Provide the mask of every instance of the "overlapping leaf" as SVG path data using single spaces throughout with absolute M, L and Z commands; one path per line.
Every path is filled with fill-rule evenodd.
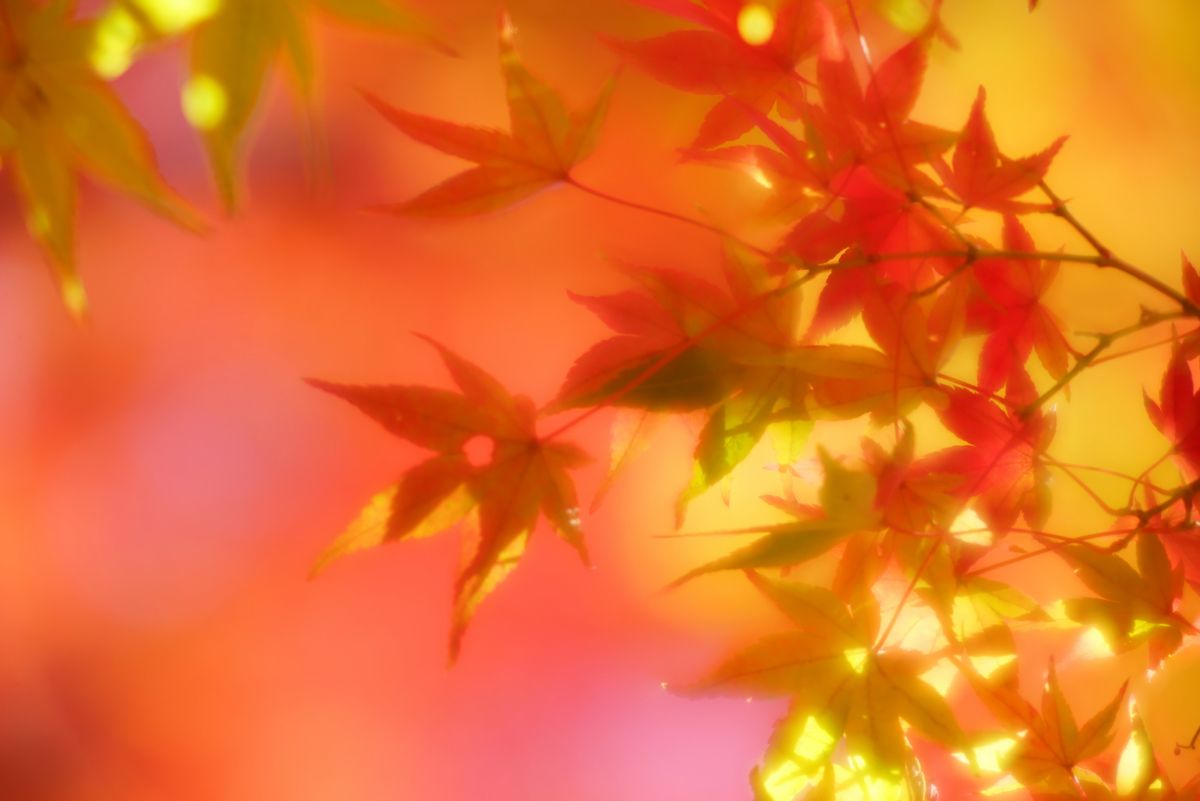
M 1200 393 L 1195 388 L 1189 356 L 1189 349 L 1176 346 L 1161 382 L 1158 403 L 1145 395 L 1145 405 L 1149 419 L 1171 442 L 1180 462 L 1191 478 L 1200 475 Z M 1185 278 L 1189 273 L 1190 264 L 1185 262 Z
M 1097 597 L 1066 600 L 1066 612 L 1077 621 L 1097 628 L 1115 651 L 1124 651 L 1141 642 L 1148 642 L 1152 664 L 1156 664 L 1179 648 L 1185 634 L 1194 633 L 1195 629 L 1177 610 L 1184 589 L 1184 572 L 1181 566 L 1173 568 L 1162 541 L 1156 532 L 1143 532 L 1136 535 L 1137 570 L 1116 553 L 1100 550 L 1086 543 L 1071 544 L 1061 548 L 1060 553 L 1073 567 L 1080 578 Z
M 729 475 L 768 431 L 782 463 L 788 464 L 798 456 L 810 429 L 808 394 L 818 360 L 793 344 L 799 292 L 766 273 L 761 262 L 730 252 L 725 261 L 727 290 L 679 271 L 660 269 L 625 270 L 644 290 L 599 297 L 573 296 L 607 322 L 617 335 L 599 342 L 578 358 L 569 373 L 555 405 L 561 407 L 602 404 L 662 411 L 709 410 L 695 453 L 692 476 L 676 507 L 681 517 L 686 503 Z
M 877 784 L 881 797 L 895 797 L 887 791 L 907 786 L 919 770 L 905 729 L 910 726 L 925 738 L 948 748 L 962 749 L 968 740 L 945 699 L 921 677 L 939 658 L 893 648 L 874 648 L 879 626 L 879 608 L 869 595 L 852 608 L 827 589 L 793 582 L 777 581 L 750 573 L 752 582 L 793 624 L 796 629 L 769 637 L 733 655 L 686 692 L 693 693 L 787 697 L 790 701 L 788 713 L 775 728 L 764 763 L 755 772 L 755 783 L 764 798 L 791 798 L 808 786 L 821 786 L 826 769 L 842 775 L 857 772 L 867 784 Z
M 616 43 L 616 48 L 658 79 L 683 91 L 722 97 L 708 113 L 692 146 L 697 148 L 712 147 L 736 138 L 754 126 L 754 119 L 746 113 L 747 107 L 767 114 L 779 103 L 785 112 L 795 116 L 803 101 L 801 85 L 795 79 L 797 65 L 814 53 L 823 33 L 818 1 L 812 0 L 784 0 L 772 9 L 759 5 L 770 22 L 770 36 L 764 41 L 752 44 L 739 29 L 739 18 L 748 5 L 740 0 L 705 0 L 702 5 L 682 0 L 638 0 L 639 3 L 699 25 L 700 29 L 675 31 L 649 40 Z
M 676 586 L 704 574 L 726 570 L 774 568 L 791 566 L 810 560 L 827 552 L 852 534 L 877 529 L 880 523 L 879 514 L 874 505 L 876 486 L 874 476 L 866 472 L 848 469 L 822 450 L 821 457 L 825 475 L 818 499 L 820 508 L 807 519 L 762 528 L 764 536 L 726 556 L 691 570 L 674 582 Z
M 75 268 L 75 222 L 79 173 L 91 176 L 113 186 L 175 222 L 194 228 L 199 224 L 193 212 L 163 181 L 144 133 L 109 86 L 93 72 L 89 61 L 95 26 L 73 19 L 71 5 L 61 2 L 42 4 L 5 0 L 0 33 L 0 82 L 0 152 L 20 198 L 28 230 L 45 252 L 57 276 L 65 304 L 77 316 L 86 310 L 86 295 Z
M 1058 262 L 1044 262 L 1039 259 L 984 259 L 973 265 L 973 273 L 982 290 L 981 296 L 971 307 L 972 324 L 989 332 L 979 360 L 979 388 L 987 392 L 996 392 L 1017 369 L 1023 369 L 1031 353 L 1036 352 L 1043 366 L 1054 379 L 1062 378 L 1068 368 L 1069 347 L 1056 317 L 1042 302 L 1058 270 Z M 1003 242 L 1005 250 L 1031 253 L 1035 251 L 1032 239 L 1015 216 L 1005 215 Z
M 1038 408 L 1022 413 L 1034 399 L 1033 388 L 1027 374 L 1018 369 L 1009 377 L 1006 397 L 1009 409 L 1002 408 L 986 396 L 967 390 L 948 390 L 947 403 L 938 410 L 940 419 L 949 430 L 969 444 L 939 451 L 921 459 L 920 469 L 928 473 L 958 476 L 961 480 L 954 492 L 965 501 L 974 498 L 976 511 L 997 534 L 1007 532 L 1021 514 L 1032 527 L 1039 527 L 1049 513 L 1048 473 L 1039 457 L 1054 436 L 1054 415 Z
M 1015 671 L 1008 668 L 985 679 L 973 671 L 966 672 L 976 691 L 1001 723 L 1011 730 L 1025 732 L 1000 759 L 1000 766 L 1030 791 L 1035 799 L 1080 798 L 1078 789 L 1082 782 L 1105 790 L 1106 784 L 1085 768 L 1085 764 L 1105 751 L 1114 738 L 1117 718 L 1125 699 L 1126 686 L 1122 685 L 1114 697 L 1080 726 L 1062 691 L 1054 662 L 1050 662 L 1039 708 L 1032 705 L 1019 694 Z
M 135 51 L 158 40 L 187 37 L 190 75 L 182 96 L 185 115 L 201 135 L 222 200 L 229 209 L 234 206 L 238 193 L 238 167 L 247 131 L 266 91 L 273 66 L 285 59 L 304 103 L 311 103 L 314 84 L 314 57 L 308 29 L 308 18 L 319 11 L 337 19 L 433 42 L 428 24 L 394 0 L 114 0 L 100 21 L 99 36 L 93 51 L 97 67 L 108 74 L 119 74 Z

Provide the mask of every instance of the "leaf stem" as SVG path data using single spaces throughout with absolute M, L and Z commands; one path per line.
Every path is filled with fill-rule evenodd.
M 753 311 L 769 300 L 787 293 L 801 286 L 822 273 L 892 261 L 935 258 L 966 258 L 974 254 L 974 258 L 1005 258 L 1027 260 L 1053 258 L 1084 263 L 1098 264 L 1100 256 L 1044 253 L 1035 251 L 995 250 L 932 250 L 926 251 L 873 253 L 842 261 L 808 266 L 804 275 L 752 297 L 741 306 L 676 344 L 624 386 L 598 401 L 580 414 L 546 435 L 545 439 L 551 439 L 559 436 L 603 409 L 614 404 L 647 381 L 682 353 L 730 323 Z M 600 192 L 599 196 L 617 203 L 699 226 L 714 233 L 725 234 L 717 227 L 667 211 L 626 201 Z M 757 248 L 752 248 L 770 258 L 772 254 Z M 595 193 L 590 187 L 583 191 Z
M 1058 539 L 1054 545 L 1045 546 L 1039 549 L 1023 553 L 1015 557 L 990 564 L 970 571 L 965 576 L 970 577 L 977 576 L 1059 550 L 1067 545 L 1075 543 L 1086 543 L 1092 540 L 1110 536 L 1122 536 L 1137 532 L 1137 527 L 1128 529 L 1114 529 L 1093 533 L 1079 537 Z
M 1184 312 L 1146 313 L 1138 322 L 1117 330 L 1096 335 L 1097 341 L 1095 345 L 1076 360 L 1075 364 L 1035 400 L 1020 410 L 1020 415 L 1025 416 L 1040 408 L 1056 394 L 1067 386 L 1081 373 L 1096 362 L 1099 356 L 1117 340 L 1146 329 L 1165 321 L 1174 320 L 1184 316 Z
M 716 225 L 682 214 L 617 196 L 591 186 L 580 181 L 568 171 L 563 178 L 564 183 L 592 196 L 610 203 L 661 217 L 701 229 L 723 238 L 731 239 L 743 247 L 763 257 L 773 260 L 777 257 L 770 251 L 741 239 L 733 235 Z

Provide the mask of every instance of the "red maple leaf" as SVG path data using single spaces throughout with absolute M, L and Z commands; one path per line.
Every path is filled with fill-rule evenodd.
M 977 207 L 1006 212 L 1017 212 L 1045 209 L 1046 205 L 1019 201 L 1015 199 L 1037 186 L 1044 178 L 1054 158 L 1068 137 L 1061 137 L 1039 153 L 1016 159 L 1007 158 L 999 152 L 994 135 L 985 115 L 986 91 L 981 87 L 955 150 L 951 168 L 940 160 L 934 162 L 946 186 L 957 195 L 965 208 Z
M 942 129 L 908 120 L 919 95 L 927 64 L 928 40 L 939 25 L 936 7 L 925 30 L 871 70 L 864 90 L 851 60 L 832 21 L 827 24 L 817 67 L 817 84 L 821 106 L 805 106 L 805 121 L 810 129 L 809 141 L 821 145 L 814 148 L 814 156 L 830 176 L 853 165 L 865 165 L 881 180 L 905 190 L 919 190 L 924 194 L 939 194 L 936 184 L 913 167 L 930 161 L 953 145 L 955 135 Z
M 1055 379 L 1062 377 L 1068 369 L 1069 346 L 1053 313 L 1043 305 L 1042 299 L 1054 279 L 1059 266 L 1059 262 L 1034 259 L 984 259 L 974 264 L 973 273 L 983 293 L 970 306 L 969 321 L 972 326 L 989 332 L 979 359 L 978 384 L 986 392 L 996 392 L 1017 368 L 1023 368 L 1034 350 L 1047 371 Z M 1032 238 L 1014 215 L 1005 215 L 1003 241 L 1005 250 L 1031 252 L 1035 250 Z
M 736 138 L 751 129 L 753 121 L 745 112 L 746 106 L 768 114 L 777 103 L 793 117 L 803 101 L 803 88 L 796 75 L 796 65 L 813 53 L 822 35 L 817 3 L 813 0 L 783 0 L 775 10 L 773 31 L 769 40 L 759 45 L 747 43 L 738 31 L 738 17 L 744 4 L 741 0 L 704 0 L 703 6 L 682 0 L 637 0 L 640 4 L 701 25 L 704 29 L 675 31 L 648 40 L 614 43 L 615 48 L 631 57 L 637 65 L 668 85 L 689 92 L 723 97 L 708 113 L 692 146 L 711 147 Z
M 1049 513 L 1046 469 L 1039 459 L 1055 433 L 1054 416 L 1035 407 L 1023 416 L 1018 410 L 1026 408 L 1036 398 L 1032 383 L 1024 370 L 1018 369 L 1008 378 L 1006 396 L 1008 408 L 1003 408 L 985 395 L 965 389 L 947 390 L 947 403 L 936 411 L 945 427 L 969 444 L 935 452 L 917 462 L 919 471 L 960 476 L 961 480 L 952 492 L 964 502 L 973 501 L 976 512 L 997 533 L 1007 533 L 1020 514 L 1036 529 Z
M 1151 421 L 1171 442 L 1189 476 L 1193 478 L 1200 474 L 1200 395 L 1195 388 L 1191 369 L 1184 349 L 1176 347 L 1162 379 L 1158 403 L 1154 402 L 1148 394 L 1144 396 L 1147 413 Z
M 498 381 L 478 367 L 433 341 L 460 392 L 417 386 L 351 386 L 319 381 L 309 383 L 348 401 L 396 435 L 436 454 L 407 471 L 394 487 L 376 496 L 360 516 L 320 558 L 314 572 L 346 554 L 400 539 L 433 535 L 475 512 L 478 528 L 465 549 L 466 560 L 455 586 L 455 604 L 450 643 L 450 660 L 457 658 L 463 634 L 479 603 L 516 567 L 540 514 L 588 561 L 580 530 L 578 501 L 568 470 L 587 461 L 587 456 L 575 445 L 538 438 L 534 405 L 527 397 L 510 395 Z M 474 459 L 466 452 L 471 443 L 482 441 L 492 451 L 484 460 Z

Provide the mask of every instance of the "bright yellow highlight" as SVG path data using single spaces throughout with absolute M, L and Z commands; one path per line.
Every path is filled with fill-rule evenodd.
M 952 662 L 942 661 L 921 675 L 921 679 L 935 690 L 941 696 L 946 697 L 958 674 L 958 669 Z
M 812 773 L 813 767 L 828 757 L 838 739 L 822 726 L 816 717 L 810 715 L 804 719 L 804 723 L 792 747 L 792 755 L 771 769 L 763 778 L 763 790 L 772 801 L 790 801 L 819 781 L 819 776 Z
M 789 762 L 784 762 L 763 779 L 763 787 L 768 797 L 773 801 L 790 801 L 814 783 L 812 778 L 800 772 L 795 765 Z
M 136 5 L 159 32 L 170 35 L 179 33 L 210 17 L 216 13 L 221 4 L 221 0 L 135 0 Z
M 951 616 L 954 629 L 959 638 L 964 640 L 981 632 L 987 628 L 987 622 L 970 596 L 956 595 L 953 600 Z
M 997 796 L 1020 791 L 1027 789 L 1021 782 L 1011 775 L 1006 775 L 995 784 L 981 791 L 981 795 L 987 797 Z
M 838 801 L 910 801 L 907 784 L 901 776 L 893 777 L 874 775 L 866 772 L 867 768 L 865 761 L 861 757 L 852 756 L 850 762 L 858 771 L 849 770 L 835 765 L 835 781 L 838 788 L 837 797 Z
M 864 673 L 869 652 L 867 648 L 857 648 L 847 649 L 843 654 L 844 658 L 854 672 L 860 674 Z
M 132 14 L 122 6 L 114 5 L 96 22 L 89 57 L 90 63 L 97 74 L 106 79 L 113 79 L 124 73 L 132 63 L 135 54 L 142 40 L 142 28 Z
M 88 303 L 86 292 L 83 285 L 77 277 L 72 276 L 62 281 L 61 292 L 64 304 L 70 314 L 77 320 L 82 320 L 86 314 Z
M 1002 773 L 1005 769 L 1004 762 L 1006 755 L 1018 744 L 1016 739 L 1009 737 L 1004 737 L 974 748 L 971 752 L 971 760 L 962 752 L 953 754 L 955 758 L 964 763 L 973 762 L 978 769 L 986 773 Z
M 182 105 L 185 116 L 194 127 L 201 130 L 211 130 L 220 125 L 226 116 L 228 102 L 227 95 L 223 87 L 212 77 L 205 75 L 196 75 L 185 85 L 182 95 Z
M 929 7 L 923 0 L 883 0 L 880 10 L 889 22 L 901 31 L 910 35 L 916 35 L 925 27 L 929 19 Z
M 750 3 L 743 7 L 738 17 L 737 24 L 739 34 L 746 43 L 752 45 L 761 45 L 771 40 L 775 27 L 775 20 L 772 11 L 762 3 Z
M 1144 734 L 1139 729 L 1135 728 L 1120 756 L 1116 774 L 1116 788 L 1118 795 L 1123 796 L 1131 795 L 1138 790 L 1145 780 L 1151 764 L 1151 749 Z
M 793 747 L 795 755 L 804 760 L 812 762 L 824 759 L 830 752 L 836 740 L 812 715 L 805 720 L 805 724 Z
M 773 189 L 773 184 L 761 168 L 757 165 L 749 165 L 748 172 L 751 178 L 759 185 L 767 189 Z
M 1072 652 L 1073 657 L 1084 659 L 1094 659 L 1111 657 L 1115 654 L 1110 643 L 1101 631 L 1094 627 L 1088 627 L 1077 643 Z
M 969 544 L 988 546 L 993 543 L 993 535 L 981 517 L 973 509 L 966 509 L 956 517 L 951 525 L 950 530 L 959 541 Z
M 1016 657 L 1013 653 L 999 656 L 976 656 L 968 657 L 969 662 L 974 670 L 985 679 L 990 677 L 999 670 L 1015 661 Z
M 1167 628 L 1170 626 L 1165 623 L 1143 619 L 1135 619 L 1133 626 L 1131 630 L 1130 635 L 1136 637 L 1148 633 L 1154 629 L 1163 628 Z

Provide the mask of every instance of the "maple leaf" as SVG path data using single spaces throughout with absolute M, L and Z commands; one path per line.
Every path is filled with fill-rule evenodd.
M 713 346 L 723 352 L 728 360 L 741 366 L 735 386 L 707 419 L 695 450 L 692 478 L 677 502 L 677 521 L 681 521 L 686 503 L 729 475 L 736 466 L 742 462 L 765 433 L 769 435 L 780 465 L 791 465 L 800 455 L 813 425 L 807 404 L 814 366 L 797 346 L 795 335 L 801 300 L 799 290 L 772 278 L 763 262 L 729 249 L 724 262 L 732 309 L 751 309 L 754 313 L 731 320 L 727 329 L 713 332 Z
M 0 81 L 4 86 L 0 104 L 0 153 L 5 159 L 24 211 L 27 228 L 45 252 L 56 275 L 66 307 L 77 316 L 86 311 L 86 295 L 76 270 L 74 232 L 77 197 L 77 173 L 94 177 L 130 195 L 153 210 L 186 227 L 197 229 L 201 226 L 191 209 L 164 183 L 143 130 L 128 113 L 114 91 L 92 71 L 89 58 L 94 25 L 72 19 L 70 4 L 61 2 L 45 4 L 4 2 L 0 12 Z
M 700 30 L 677 30 L 655 38 L 633 42 L 613 42 L 613 46 L 660 81 L 683 91 L 723 97 L 707 114 L 691 147 L 706 148 L 737 138 L 753 127 L 753 119 L 744 112 L 747 107 L 766 114 L 778 103 L 792 115 L 804 102 L 795 71 L 798 64 L 813 53 L 823 34 L 818 12 L 821 5 L 813 0 L 783 0 L 772 9 L 760 4 L 747 4 L 739 0 L 705 0 L 702 6 L 682 0 L 636 0 L 638 3 L 702 26 Z M 770 24 L 770 35 L 762 41 L 747 35 L 742 15 L 751 6 Z
M 1195 589 L 1200 590 L 1200 529 L 1192 519 L 1192 498 L 1187 494 L 1172 503 L 1160 503 L 1158 494 L 1147 485 L 1144 489 L 1145 495 L 1145 508 L 1159 511 L 1134 519 L 1139 529 L 1158 538 L 1187 582 Z
M 1185 253 L 1181 255 L 1181 261 L 1182 283 L 1184 287 L 1187 298 L 1194 303 L 1200 302 L 1200 274 Z
M 901 253 L 947 253 L 960 249 L 942 223 L 927 208 L 903 192 L 884 183 L 865 167 L 855 166 L 836 176 L 831 193 L 840 202 L 837 214 L 832 208 L 820 209 L 800 219 L 780 244 L 778 264 L 799 263 L 821 264 L 844 252 L 851 265 L 831 269 L 807 337 L 816 338 L 848 322 L 863 307 L 864 297 L 875 285 L 898 284 L 911 293 L 924 289 L 955 268 L 957 260 L 939 255 L 874 260 L 870 257 Z
M 1097 598 L 1067 599 L 1064 604 L 1068 618 L 1097 628 L 1114 651 L 1123 652 L 1142 642 L 1149 642 L 1151 662 L 1155 665 L 1179 648 L 1185 633 L 1195 633 L 1195 628 L 1176 611 L 1182 596 L 1185 577 L 1183 565 L 1173 568 L 1164 545 L 1157 532 L 1144 531 L 1136 534 L 1137 571 L 1117 553 L 1102 551 L 1086 543 L 1072 544 L 1057 550 Z
M 1050 661 L 1039 709 L 1022 697 L 1018 690 L 1015 663 L 985 679 L 968 667 L 965 673 L 976 692 L 1002 724 L 1014 731 L 1026 731 L 999 760 L 1001 769 L 1010 773 L 1038 799 L 1081 797 L 1076 789 L 1080 780 L 1104 787 L 1104 783 L 1084 768 L 1083 763 L 1100 755 L 1112 741 L 1116 719 L 1124 701 L 1128 683 L 1122 684 L 1113 698 L 1082 725 L 1078 724 L 1060 686 L 1054 661 Z
M 581 533 L 578 503 L 569 470 L 587 461 L 587 455 L 574 445 L 539 438 L 535 429 L 536 412 L 528 398 L 510 395 L 491 375 L 432 340 L 459 389 L 459 393 L 419 386 L 352 386 L 316 381 L 310 383 L 355 405 L 393 434 L 436 454 L 407 471 L 396 485 L 372 499 L 363 512 L 317 561 L 314 574 L 344 555 L 387 542 L 433 535 L 474 513 L 477 528 L 455 587 L 455 600 L 450 642 L 450 660 L 456 660 L 466 628 L 480 602 L 516 567 L 540 515 L 588 562 Z M 491 454 L 484 463 L 475 463 L 465 451 L 473 441 L 491 445 Z
M 1046 205 L 1023 202 L 1016 199 L 1037 186 L 1044 178 L 1054 158 L 1067 139 L 1062 136 L 1041 152 L 1018 159 L 1010 159 L 1000 153 L 984 110 L 986 92 L 981 86 L 954 153 L 952 169 L 940 160 L 934 162 L 946 186 L 954 192 L 966 208 L 977 207 L 1004 212 L 1019 212 L 1046 209 Z
M 682 411 L 706 408 L 724 399 L 741 369 L 728 356 L 738 353 L 736 341 L 731 347 L 728 338 L 737 334 L 715 328 L 735 312 L 735 301 L 717 285 L 677 269 L 625 267 L 624 272 L 644 289 L 603 296 L 569 295 L 598 316 L 617 334 L 592 346 L 575 360 L 554 403 L 554 408 L 568 408 L 603 403 L 654 410 Z M 712 330 L 712 336 L 701 338 L 701 334 Z
M 724 256 L 725 288 L 676 270 L 643 268 L 625 270 L 644 290 L 594 297 L 571 294 L 574 299 L 597 314 L 617 334 L 594 345 L 576 360 L 566 379 L 553 408 L 601 404 L 639 408 L 649 411 L 710 410 L 696 446 L 692 478 L 677 502 L 677 516 L 681 519 L 687 503 L 730 474 L 768 432 L 782 464 L 796 459 L 811 425 L 805 400 L 809 383 L 808 360 L 792 348 L 800 292 L 770 275 L 759 261 L 731 249 Z
M 821 106 L 805 106 L 803 114 L 815 161 L 827 177 L 827 187 L 835 187 L 834 175 L 853 166 L 866 166 L 880 181 L 901 189 L 935 195 L 941 194 L 934 182 L 913 167 L 929 162 L 950 148 L 956 138 L 953 133 L 909 120 L 923 84 L 930 36 L 938 29 L 939 3 L 935 4 L 924 30 L 871 70 L 864 89 L 835 27 L 826 23 L 821 51 L 817 63 L 817 85 Z
M 1148 416 L 1152 423 L 1171 443 L 1187 474 L 1192 477 L 1200 473 L 1200 393 L 1196 390 L 1188 357 L 1188 350 L 1176 344 L 1161 383 L 1158 403 L 1144 393 L 1144 402 Z M 1185 276 L 1187 276 L 1190 264 L 1185 263 Z
M 981 296 L 971 305 L 969 317 L 972 324 L 989 332 L 979 360 L 978 387 L 985 392 L 996 392 L 1019 367 L 1023 369 L 1031 353 L 1035 350 L 1043 366 L 1053 378 L 1059 379 L 1067 372 L 1069 348 L 1058 320 L 1041 301 L 1058 271 L 1058 262 L 1029 259 L 983 259 L 973 264 L 973 273 L 982 290 Z M 1016 217 L 1007 214 L 1004 220 L 1003 243 L 1006 250 L 1032 252 L 1036 249 L 1032 239 Z
M 790 221 L 811 209 L 828 183 L 826 171 L 814 161 L 813 150 L 784 127 L 755 109 L 747 107 L 745 113 L 769 139 L 773 146 L 751 143 L 707 148 L 689 147 L 679 150 L 684 161 L 734 168 L 749 176 L 753 181 L 769 192 L 762 211 L 763 217 L 777 217 Z
M 861 237 L 881 234 L 877 222 L 872 232 L 860 208 L 838 219 L 828 208 L 835 200 L 860 201 L 866 179 L 900 191 L 888 198 L 897 209 L 916 204 L 910 194 L 945 195 L 933 181 L 913 167 L 937 157 L 954 143 L 955 134 L 907 120 L 919 92 L 926 62 L 925 33 L 890 55 L 872 74 L 864 91 L 835 31 L 825 33 L 828 41 L 818 62 L 818 84 L 821 106 L 806 103 L 802 109 L 806 142 L 756 108 L 743 106 L 743 114 L 767 136 L 774 148 L 751 144 L 704 150 L 694 146 L 683 152 L 689 160 L 733 164 L 777 195 L 770 208 L 776 211 L 812 207 L 815 199 L 828 196 L 813 215 L 801 221 L 787 242 L 791 253 L 806 261 L 821 262 Z M 931 219 L 922 221 L 934 230 L 943 227 Z M 918 207 L 914 219 L 928 212 Z M 869 216 L 887 213 L 880 209 Z M 862 178 L 869 171 L 871 179 Z
M 113 0 L 100 22 L 102 36 L 94 56 L 98 67 L 110 75 L 119 74 L 127 65 L 131 54 L 156 41 L 182 36 L 188 39 L 190 76 L 181 94 L 186 117 L 201 135 L 221 199 L 228 210 L 235 206 L 238 194 L 237 173 L 246 132 L 262 100 L 272 68 L 282 57 L 287 63 L 304 105 L 312 104 L 314 84 L 314 59 L 306 18 L 319 11 L 346 22 L 418 38 L 444 50 L 423 20 L 391 0 L 138 0 Z
M 947 281 L 943 290 L 932 293 L 915 288 L 927 285 L 936 290 L 925 276 L 936 276 L 940 267 L 925 260 L 890 262 L 886 265 L 862 265 L 856 253 L 848 251 L 846 265 L 834 267 L 821 293 L 806 340 L 816 338 L 839 326 L 860 312 L 866 329 L 881 351 L 874 372 L 866 372 L 849 380 L 837 379 L 824 381 L 814 387 L 814 400 L 820 409 L 868 412 L 876 422 L 899 419 L 921 401 L 935 399 L 940 394 L 936 379 L 942 365 L 951 355 L 965 323 L 966 295 L 961 282 Z
M 902 433 L 891 452 L 886 452 L 874 439 L 862 438 L 863 459 L 868 469 L 875 477 L 877 488 L 875 506 L 880 510 L 883 521 L 891 528 L 907 532 L 920 532 L 931 528 L 947 528 L 958 504 L 951 491 L 957 482 L 956 478 L 927 473 L 916 468 L 914 459 L 915 439 L 914 429 L 907 420 L 901 420 Z
M 415 216 L 451 216 L 475 214 L 504 207 L 558 183 L 571 180 L 569 171 L 594 150 L 614 83 L 610 82 L 590 107 L 580 113 L 567 110 L 560 97 L 524 68 L 514 48 L 514 30 L 506 15 L 501 17 L 500 58 L 505 80 L 511 133 L 450 123 L 399 109 L 368 93 L 365 97 L 394 126 L 411 138 L 450 155 L 474 162 L 479 166 L 456 175 L 412 199 L 384 208 L 399 214 Z
M 1033 528 L 1039 527 L 1049 513 L 1048 474 L 1039 457 L 1054 436 L 1054 415 L 1035 408 L 1024 416 L 1013 410 L 1022 408 L 1034 399 L 1032 383 L 1023 370 L 1016 370 L 1008 380 L 1006 396 L 1010 409 L 1003 409 L 984 395 L 967 390 L 947 390 L 947 403 L 936 411 L 945 427 L 969 444 L 938 451 L 919 460 L 917 469 L 929 473 L 959 476 L 962 480 L 952 492 L 965 501 L 974 498 L 976 512 L 995 533 L 1002 534 L 1010 529 L 1021 514 Z
M 880 523 L 878 512 L 874 507 L 876 484 L 871 474 L 846 468 L 821 449 L 819 453 L 824 471 L 824 481 L 818 496 L 819 510 L 795 509 L 810 518 L 787 523 L 750 529 L 766 535 L 723 557 L 693 569 L 671 583 L 670 587 L 677 587 L 701 575 L 724 570 L 744 570 L 790 566 L 811 560 L 827 552 L 852 534 L 878 529 Z
M 754 780 L 769 798 L 792 798 L 806 784 L 818 784 L 822 773 L 841 754 L 847 759 L 838 772 L 855 765 L 868 785 L 879 784 L 880 797 L 906 797 L 883 792 L 905 784 L 917 761 L 904 731 L 906 724 L 930 740 L 950 748 L 962 748 L 967 740 L 945 699 L 920 677 L 941 658 L 895 648 L 873 648 L 879 625 L 878 603 L 868 594 L 850 607 L 828 589 L 795 582 L 773 580 L 748 571 L 752 583 L 793 623 L 794 630 L 770 636 L 728 657 L 700 681 L 682 690 L 687 694 L 787 697 L 790 709 L 773 732 L 764 763 L 755 771 Z

